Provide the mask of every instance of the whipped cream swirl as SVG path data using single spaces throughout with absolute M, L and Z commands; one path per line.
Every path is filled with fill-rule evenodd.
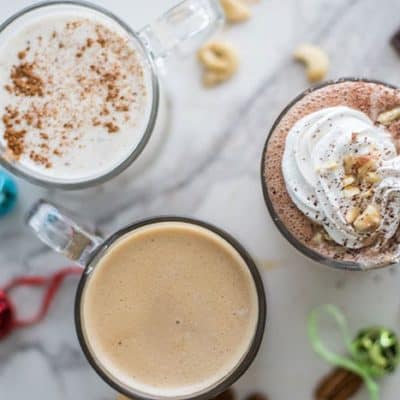
M 288 193 L 295 204 L 307 217 L 317 224 L 322 225 L 333 241 L 345 247 L 352 249 L 358 249 L 372 244 L 381 245 L 393 236 L 399 227 L 400 217 L 400 160 L 391 136 L 387 130 L 374 124 L 367 115 L 357 110 L 342 106 L 337 106 L 320 110 L 304 117 L 295 124 L 288 134 L 282 164 L 282 169 Z M 370 157 L 374 159 L 376 172 L 379 178 L 365 203 L 376 205 L 380 215 L 378 226 L 372 231 L 367 232 L 358 230 L 348 220 L 347 213 L 358 204 L 364 194 L 362 187 L 358 196 L 346 196 L 343 183 L 346 176 L 344 161 L 349 154 L 355 157 Z

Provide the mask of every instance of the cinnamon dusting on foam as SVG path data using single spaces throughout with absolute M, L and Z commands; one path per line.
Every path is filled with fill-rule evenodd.
M 28 158 L 35 164 L 45 169 L 51 169 L 56 158 L 59 163 L 65 158 L 64 165 L 68 170 L 68 155 L 87 146 L 85 135 L 90 135 L 94 128 L 100 137 L 102 132 L 115 135 L 125 128 L 133 129 L 147 94 L 147 90 L 144 81 L 144 72 L 136 51 L 128 42 L 126 38 L 97 21 L 82 18 L 67 21 L 56 30 L 30 36 L 22 48 L 15 49 L 15 63 L 9 70 L 8 81 L 3 85 L 10 99 L 3 111 L 2 119 L 4 126 L 3 137 L 8 151 L 14 159 Z

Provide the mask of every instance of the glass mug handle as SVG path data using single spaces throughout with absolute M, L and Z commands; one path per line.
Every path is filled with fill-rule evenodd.
M 138 32 L 140 38 L 145 46 L 150 52 L 157 63 L 162 65 L 165 58 L 173 52 L 178 51 L 183 52 L 195 49 L 211 36 L 224 23 L 224 14 L 218 0 L 186 0 L 172 8 L 154 22 L 146 26 Z
M 100 236 L 90 233 L 89 230 L 80 226 L 71 218 L 67 214 L 67 212 L 52 204 L 43 200 L 39 200 L 31 209 L 28 213 L 26 220 L 27 225 L 31 227 L 40 240 L 57 252 L 62 254 L 81 265 L 85 266 L 94 249 L 98 247 L 103 241 Z

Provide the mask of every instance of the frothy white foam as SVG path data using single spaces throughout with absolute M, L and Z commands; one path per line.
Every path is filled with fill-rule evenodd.
M 96 178 L 108 173 L 129 157 L 142 140 L 149 118 L 152 99 L 151 79 L 149 69 L 138 45 L 120 25 L 102 14 L 80 7 L 73 9 L 53 8 L 48 15 L 34 16 L 16 27 L 10 26 L 3 35 L 5 39 L 0 45 L 0 108 L 3 117 L 7 108 L 20 111 L 15 130 L 25 130 L 24 151 L 16 163 L 17 167 L 48 180 L 72 183 Z M 44 96 L 25 96 L 6 89 L 14 84 L 10 76 L 12 69 L 23 63 L 33 64 L 35 73 L 43 80 Z M 1 146 L 6 150 L 8 145 L 3 133 L 0 139 Z M 37 118 L 38 112 L 43 114 L 38 122 Z M 33 115 L 33 121 L 29 121 L 28 115 Z

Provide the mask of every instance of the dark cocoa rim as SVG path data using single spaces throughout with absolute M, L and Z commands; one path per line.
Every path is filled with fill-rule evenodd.
M 75 323 L 78 339 L 82 349 L 90 365 L 105 382 L 117 391 L 121 393 L 129 398 L 137 400 L 207 400 L 215 397 L 233 385 L 247 370 L 254 360 L 260 348 L 264 334 L 267 314 L 267 305 L 265 291 L 262 279 L 259 271 L 255 263 L 247 251 L 235 238 L 225 231 L 211 224 L 198 220 L 190 218 L 173 216 L 162 216 L 154 218 L 146 219 L 134 223 L 120 230 L 111 236 L 94 251 L 89 260 L 79 283 L 75 299 Z M 106 373 L 97 362 L 88 345 L 83 332 L 81 309 L 81 301 L 84 289 L 94 267 L 92 266 L 113 243 L 124 235 L 138 228 L 161 222 L 181 222 L 199 226 L 208 230 L 216 234 L 231 245 L 239 254 L 245 262 L 252 277 L 256 288 L 258 301 L 258 319 L 256 328 L 252 342 L 247 352 L 240 363 L 236 367 L 233 371 L 214 386 L 194 395 L 169 397 L 165 396 L 150 396 L 142 392 L 130 390 Z
M 394 89 L 399 89 L 395 86 L 382 81 L 363 78 L 340 78 L 335 80 L 330 80 L 314 86 L 307 89 L 294 98 L 283 110 L 276 119 L 269 131 L 263 150 L 261 161 L 261 183 L 265 204 L 275 225 L 288 242 L 292 244 L 294 248 L 304 255 L 317 262 L 326 266 L 341 270 L 354 271 L 363 271 L 386 267 L 395 264 L 395 261 L 386 264 L 366 265 L 355 262 L 346 262 L 326 257 L 306 246 L 297 239 L 286 227 L 277 214 L 270 198 L 268 190 L 268 185 L 264 176 L 267 148 L 272 134 L 278 125 L 290 109 L 299 101 L 311 93 L 324 87 L 345 82 L 362 82 L 379 84 Z

